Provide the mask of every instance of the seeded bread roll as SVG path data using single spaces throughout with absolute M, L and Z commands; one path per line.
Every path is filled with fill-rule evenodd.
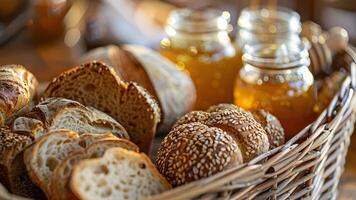
M 208 120 L 206 120 L 205 124 L 213 127 L 217 127 L 225 131 L 234 138 L 238 145 L 242 153 L 244 162 L 250 161 L 257 156 L 263 154 L 269 150 L 269 143 L 267 135 L 263 128 L 253 117 L 251 113 L 241 110 L 221 110 L 223 111 L 215 112 L 211 113 Z
M 0 126 L 4 125 L 7 119 L 9 118 L 28 104 L 32 100 L 35 95 L 36 91 L 36 87 L 38 86 L 38 82 L 34 76 L 21 65 L 4 65 L 0 67 Z
M 277 118 L 268 112 L 260 109 L 261 110 L 253 111 L 253 115 L 258 122 L 262 125 L 267 134 L 270 146 L 270 149 L 273 149 L 285 143 L 285 137 L 284 130 L 281 124 Z
M 159 148 L 157 156 L 157 165 L 159 170 L 174 187 L 197 180 L 211 175 L 236 165 L 247 162 L 260 155 L 266 152 L 270 149 L 270 139 L 273 147 L 284 143 L 283 135 L 283 131 L 277 119 L 268 113 L 263 111 L 257 111 L 255 116 L 250 112 L 231 104 L 221 104 L 210 107 L 207 112 L 201 111 L 194 111 L 187 114 L 178 120 L 171 132 L 165 137 Z M 262 124 L 258 123 L 257 118 Z
M 260 109 L 258 110 L 252 111 L 253 116 L 258 123 L 260 123 L 267 134 L 270 146 L 270 149 L 273 149 L 285 143 L 285 137 L 284 130 L 281 124 L 277 118 L 265 110 Z M 244 111 L 243 109 L 232 104 L 220 104 L 212 106 L 206 111 L 210 112 L 214 112 L 226 110 L 233 110 Z
M 203 178 L 210 176 L 231 167 L 242 163 L 242 156 L 237 144 L 231 136 L 219 128 L 209 127 L 198 122 L 193 122 L 195 123 L 183 124 L 175 127 L 164 139 L 159 149 L 156 162 L 159 170 L 173 186 L 177 186 Z

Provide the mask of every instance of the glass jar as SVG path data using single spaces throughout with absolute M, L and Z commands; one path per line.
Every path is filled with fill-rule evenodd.
M 32 35 L 36 41 L 47 41 L 57 39 L 63 36 L 65 29 L 64 22 L 64 18 L 68 10 L 69 4 L 67 0 L 32 0 L 32 13 L 33 23 L 31 27 Z
M 289 139 L 305 127 L 315 119 L 316 115 L 313 109 L 315 104 L 314 83 L 314 78 L 308 68 L 310 64 L 308 52 L 303 43 L 284 43 L 280 44 L 276 43 L 260 43 L 262 44 L 247 45 L 245 46 L 243 58 L 244 64 L 236 80 L 234 92 L 235 104 L 249 110 L 264 109 L 275 115 L 280 121 L 285 130 L 286 136 Z
M 242 58 L 243 50 L 244 45 L 251 45 L 257 43 L 263 43 L 267 42 L 276 43 L 287 43 L 291 42 L 300 43 L 301 40 L 299 35 L 301 31 L 301 26 L 300 17 L 297 13 L 292 10 L 282 7 L 278 7 L 275 9 L 268 7 L 257 8 L 255 7 L 249 7 L 242 10 L 237 23 L 237 30 L 238 28 L 235 44 L 239 60 L 238 61 L 240 68 L 243 66 Z
M 167 22 L 166 29 L 167 37 L 161 41 L 160 53 L 172 61 L 177 64 L 177 66 L 191 77 L 196 87 L 197 93 L 197 99 L 195 109 L 205 109 L 214 104 L 233 102 L 233 89 L 234 81 L 238 71 L 235 61 L 235 49 L 228 35 L 230 15 L 229 13 L 215 10 L 195 11 L 187 9 L 180 9 L 172 12 Z

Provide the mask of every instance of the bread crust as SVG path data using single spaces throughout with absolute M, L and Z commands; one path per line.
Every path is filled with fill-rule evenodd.
M 9 118 L 29 103 L 36 95 L 36 89 L 38 85 L 38 81 L 37 80 L 32 73 L 27 70 L 21 65 L 4 65 L 0 67 L 0 89 L 1 87 L 0 94 L 0 126 L 4 125 L 7 119 Z
M 111 132 L 118 136 L 118 137 L 128 139 L 129 137 L 124 127 L 109 116 L 93 108 L 86 107 L 78 102 L 61 98 L 49 98 L 35 106 L 30 112 L 14 120 L 12 126 L 12 130 L 16 131 L 35 139 L 39 138 L 51 130 L 65 128 L 70 128 L 69 126 L 61 125 L 62 116 L 67 115 L 67 113 L 72 113 L 72 116 L 68 116 L 68 121 L 71 117 L 73 127 L 76 127 L 74 131 L 78 131 L 80 134 L 84 132 L 80 130 L 90 129 L 94 128 L 96 130 L 92 130 L 92 133 L 99 132 Z M 76 123 L 81 122 L 80 126 Z

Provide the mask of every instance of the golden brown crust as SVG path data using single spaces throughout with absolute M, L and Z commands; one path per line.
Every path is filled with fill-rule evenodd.
M 242 163 L 242 156 L 237 144 L 231 136 L 219 128 L 209 127 L 198 122 L 192 122 L 194 123 L 183 124 L 175 127 L 164 139 L 158 151 L 156 162 L 159 170 L 174 187 L 210 176 L 231 167 Z
M 34 75 L 28 71 L 21 65 L 4 65 L 0 67 L 0 89 L 1 87 L 0 96 L 0 126 L 5 124 L 6 120 L 11 117 L 11 116 L 22 108 L 32 100 L 35 95 L 36 91 L 36 87 L 38 86 L 38 82 Z

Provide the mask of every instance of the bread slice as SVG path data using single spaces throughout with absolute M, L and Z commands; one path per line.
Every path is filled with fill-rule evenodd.
M 51 183 L 52 174 L 58 164 L 68 156 L 75 152 L 80 151 L 84 149 L 89 145 L 94 142 L 107 139 L 112 139 L 115 137 L 111 134 L 103 134 L 105 135 L 97 134 L 87 134 L 80 136 L 75 132 L 68 130 L 61 129 L 48 134 L 40 139 L 31 147 L 25 150 L 24 159 L 25 164 L 30 177 L 32 181 L 42 189 L 49 198 L 50 190 L 49 184 Z
M 25 114 L 25 115 L 14 120 L 12 126 L 12 130 L 19 132 L 32 138 L 36 139 L 42 136 L 47 132 L 58 129 L 69 129 L 79 133 L 112 133 L 118 137 L 128 139 L 129 137 L 125 129 L 117 122 L 109 116 L 102 112 L 90 107 L 87 107 L 75 101 L 62 98 L 49 98 L 35 106 L 30 113 Z
M 100 62 L 92 62 L 74 68 L 61 74 L 51 82 L 43 94 L 43 98 L 56 97 L 61 97 L 71 99 L 79 102 L 87 106 L 92 106 L 108 114 L 118 121 L 128 132 L 132 141 L 139 146 L 142 151 L 149 152 L 156 130 L 157 125 L 160 120 L 160 110 L 157 103 L 149 93 L 143 88 L 137 84 L 132 82 L 127 83 L 120 80 L 112 68 Z
M 84 160 L 74 167 L 73 173 L 71 177 L 70 186 L 71 190 L 79 199 L 92 200 L 102 199 L 109 200 L 140 199 L 160 193 L 171 188 L 170 184 L 166 180 L 157 170 L 149 158 L 144 153 L 138 153 L 121 148 L 111 148 L 105 152 L 104 157 L 95 159 Z
M 15 133 L 7 127 L 0 127 L 0 183 L 7 187 L 8 190 L 13 193 L 19 195 L 26 197 L 31 197 L 37 199 L 43 199 L 44 195 L 42 191 L 33 184 L 27 174 L 26 168 L 23 161 L 23 151 L 33 143 L 33 141 L 30 137 L 23 135 Z
M 71 192 L 69 188 L 69 182 L 70 176 L 72 172 L 73 167 L 80 161 L 84 159 L 93 158 L 97 158 L 102 157 L 106 150 L 111 148 L 118 147 L 124 148 L 132 151 L 139 152 L 138 147 L 134 144 L 127 140 L 121 139 L 114 140 L 109 140 L 99 141 L 92 144 L 84 151 L 75 153 L 69 156 L 57 166 L 52 176 L 51 187 L 51 200 L 66 200 L 70 198 Z
M 0 89 L 1 87 L 0 94 L 0 126 L 4 125 L 7 119 L 11 117 L 15 113 L 20 110 L 32 100 L 36 93 L 36 87 L 38 86 L 38 82 L 32 73 L 27 70 L 21 65 L 4 65 L 0 67 Z
M 145 88 L 158 100 L 160 108 L 162 112 L 162 120 L 158 126 L 158 133 L 167 134 L 171 128 L 174 122 L 178 120 L 183 115 L 191 110 L 195 102 L 196 97 L 196 93 L 194 85 L 189 75 L 178 69 L 176 65 L 155 51 L 145 47 L 136 45 L 125 45 L 121 47 L 113 45 L 106 46 L 94 49 L 85 54 L 81 59 L 81 63 L 89 62 L 93 60 L 101 61 L 112 67 L 120 78 L 125 81 L 133 81 L 138 83 Z

